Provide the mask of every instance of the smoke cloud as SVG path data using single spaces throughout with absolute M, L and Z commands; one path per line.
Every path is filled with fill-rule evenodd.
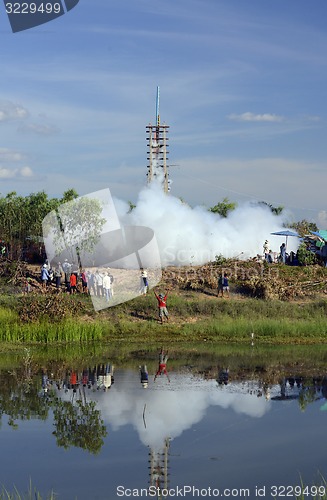
M 150 186 L 143 189 L 139 194 L 135 209 L 128 213 L 129 206 L 121 201 L 115 201 L 116 210 L 123 224 L 148 226 L 154 230 L 159 247 L 162 266 L 171 265 L 199 265 L 215 260 L 215 255 L 222 255 L 227 258 L 237 257 L 247 259 L 263 253 L 263 243 L 267 238 L 271 249 L 275 252 L 279 252 L 279 248 L 285 238 L 278 236 L 272 236 L 270 233 L 286 229 L 282 226 L 286 219 L 286 215 L 277 216 L 272 213 L 269 207 L 251 203 L 240 205 L 225 218 L 211 212 L 204 206 L 191 207 L 174 196 L 165 194 L 160 185 L 152 182 Z M 298 238 L 289 238 L 287 251 L 296 250 L 298 245 Z

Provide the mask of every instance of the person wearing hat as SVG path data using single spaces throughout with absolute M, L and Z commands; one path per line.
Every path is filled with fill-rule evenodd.
M 47 265 L 45 264 L 44 263 L 41 269 L 41 275 L 42 287 L 44 290 L 46 289 L 49 278 L 49 274 L 47 269 Z
M 167 297 L 168 293 L 167 291 L 165 295 L 161 293 L 158 295 L 154 290 L 154 293 L 158 301 L 159 317 L 161 324 L 163 324 L 163 318 L 164 316 L 167 320 L 167 323 L 169 320 L 169 316 L 167 308 Z
M 269 248 L 269 244 L 268 240 L 265 240 L 263 247 L 264 257 L 267 262 L 268 262 Z

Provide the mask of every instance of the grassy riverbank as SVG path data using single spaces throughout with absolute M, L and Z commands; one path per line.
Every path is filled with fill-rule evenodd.
M 264 301 L 235 295 L 229 299 L 223 299 L 203 293 L 188 291 L 178 291 L 178 293 L 170 293 L 168 303 L 171 321 L 162 325 L 157 321 L 156 299 L 151 293 L 115 307 L 106 309 L 96 313 L 93 308 L 89 297 L 80 295 L 76 296 L 61 295 L 48 297 L 43 295 L 23 296 L 0 296 L 0 343 L 16 344 L 105 341 L 133 341 L 143 343 L 150 341 L 164 342 L 168 341 L 181 342 L 192 341 L 248 343 L 253 333 L 255 343 L 266 344 L 300 344 L 327 343 L 327 299 L 322 299 L 300 302 L 285 302 L 277 300 Z

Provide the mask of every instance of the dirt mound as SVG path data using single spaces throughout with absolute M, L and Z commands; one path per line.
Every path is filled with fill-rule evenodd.
M 327 292 L 327 269 L 317 265 L 303 268 L 286 266 L 281 264 L 269 265 L 264 262 L 228 260 L 224 265 L 218 265 L 211 263 L 201 266 L 169 267 L 163 271 L 162 285 L 168 289 L 192 290 L 204 292 L 209 291 L 216 293 L 219 275 L 227 274 L 232 292 L 263 299 L 272 299 L 289 300 L 315 296 L 319 294 L 325 296 Z

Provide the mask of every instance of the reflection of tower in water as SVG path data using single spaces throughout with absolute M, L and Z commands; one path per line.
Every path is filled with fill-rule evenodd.
M 166 194 L 170 191 L 170 184 L 168 170 L 168 139 L 169 125 L 160 125 L 159 104 L 159 87 L 157 87 L 156 112 L 156 125 L 149 124 L 146 128 L 147 138 L 147 153 L 148 167 L 147 179 L 148 183 L 155 181 L 159 183 Z
M 168 477 L 169 459 L 170 438 L 166 438 L 164 442 L 164 447 L 159 451 L 154 451 L 151 447 L 149 452 L 150 474 L 150 486 L 156 488 L 156 498 L 158 499 L 168 498 L 166 493 L 169 485 Z

